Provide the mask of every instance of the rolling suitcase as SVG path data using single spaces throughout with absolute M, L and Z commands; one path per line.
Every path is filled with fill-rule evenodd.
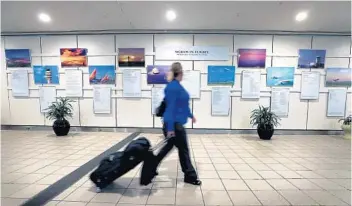
M 125 174 L 134 168 L 145 159 L 146 156 L 151 153 L 150 148 L 150 144 L 149 140 L 144 137 L 137 138 L 139 139 L 131 141 L 123 152 L 116 152 L 103 159 L 100 163 L 97 169 L 92 172 L 90 176 L 91 181 L 95 184 L 97 188 L 97 192 L 99 192 L 118 178 Z

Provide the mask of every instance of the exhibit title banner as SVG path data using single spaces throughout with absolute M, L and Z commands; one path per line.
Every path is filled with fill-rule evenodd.
M 229 48 L 225 47 L 209 46 L 190 46 L 188 47 L 156 47 L 155 56 L 156 60 L 195 60 L 202 61 L 206 60 L 219 61 L 225 61 L 229 60 Z

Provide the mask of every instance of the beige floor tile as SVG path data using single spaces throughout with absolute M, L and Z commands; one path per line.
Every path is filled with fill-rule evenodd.
M 255 196 L 251 191 L 228 191 L 230 197 L 234 205 L 261 205 L 261 204 Z
M 241 179 L 237 172 L 235 171 L 217 171 L 220 178 L 223 179 Z
M 347 205 L 347 204 L 338 198 L 332 195 L 325 191 L 304 191 L 304 192 L 318 203 L 321 205 L 337 205 L 341 206 L 343 205 Z
M 265 180 L 274 188 L 276 189 L 274 190 L 298 190 L 298 188 L 296 187 L 288 181 L 284 179 L 271 179 L 269 180 Z
M 351 191 L 347 190 L 330 190 L 332 191 L 327 191 L 332 194 L 336 197 L 348 204 L 351 205 Z
M 321 188 L 315 184 L 308 180 L 304 179 L 287 179 L 289 182 L 293 184 L 293 185 L 301 190 L 321 190 Z
M 40 184 L 49 185 L 53 184 L 65 176 L 63 175 L 48 175 L 46 176 L 38 181 L 37 180 L 36 184 Z
M 88 202 L 94 198 L 97 193 L 94 192 L 89 190 L 86 188 L 79 188 L 75 190 L 64 199 L 64 201 L 73 201 Z
M 153 189 L 168 188 L 176 188 L 176 179 L 172 179 L 171 181 L 162 181 L 154 182 L 153 186 L 152 187 Z
M 282 179 L 283 177 L 278 174 L 274 171 L 257 171 L 257 172 L 262 178 L 267 179 Z
M 233 205 L 231 201 L 229 196 L 226 191 L 203 191 L 203 196 L 205 204 L 206 205 L 219 205 L 224 206 L 229 205 Z
M 56 171 L 60 169 L 62 167 L 60 166 L 49 165 L 49 166 L 44 167 L 36 171 L 35 172 L 35 173 L 40 174 L 51 174 Z
M 34 185 L 30 185 L 22 189 L 10 196 L 12 198 L 30 198 L 43 190 L 48 186 L 46 185 L 38 185 L 32 184 Z
M 9 197 L 13 194 L 30 185 L 28 184 L 1 184 L 1 197 Z
M 24 203 L 27 199 L 10 198 L 9 198 L 1 198 L 1 205 L 4 206 L 18 206 Z
M 162 189 L 156 190 L 152 190 L 148 199 L 147 202 L 148 205 L 153 204 L 158 204 L 156 205 L 163 204 L 175 204 L 175 200 L 176 190 L 175 188 L 164 188 L 161 190 Z
M 291 191 L 279 191 L 280 194 L 288 201 L 293 205 L 319 205 L 318 203 L 311 198 L 306 194 L 301 191 L 297 190 L 293 190 Z
M 234 171 L 233 166 L 232 168 L 231 164 L 227 163 L 223 164 L 219 163 L 215 163 L 214 166 L 217 171 Z
M 278 205 L 282 206 L 286 205 L 290 205 L 290 203 L 286 201 L 284 197 L 280 195 L 277 191 L 253 191 L 255 195 L 263 205 Z
M 85 202 L 77 202 L 79 201 L 73 202 L 66 201 L 62 201 L 58 203 L 57 206 L 86 206 L 87 203 Z
M 225 190 L 224 186 L 221 180 L 219 179 L 203 179 L 202 182 L 201 188 L 203 191 L 206 190 L 214 191 L 215 190 Z
M 124 189 L 120 189 L 118 190 L 112 190 L 106 191 L 96 194 L 96 195 L 91 201 L 91 202 L 96 203 L 112 203 L 116 204 L 121 197 L 125 190 Z
M 78 188 L 70 187 L 68 188 L 61 193 L 52 199 L 55 200 L 59 200 L 57 201 L 63 200 L 75 190 Z
M 51 201 L 49 202 L 44 205 L 45 206 L 55 206 L 60 202 L 58 201 Z
M 241 178 L 244 179 L 262 179 L 262 178 L 257 172 L 253 171 L 237 171 Z
M 344 190 L 344 187 L 341 186 L 334 182 L 327 179 L 310 179 L 309 181 L 314 183 L 316 185 L 326 190 Z
M 274 188 L 269 185 L 265 180 L 245 180 L 245 182 L 251 190 L 255 191 L 256 190 L 262 191 L 263 190 L 274 190 Z
M 225 179 L 227 180 L 222 180 L 223 183 L 226 189 L 227 190 L 229 191 L 234 190 L 238 190 L 245 191 L 250 190 L 246 183 L 242 180 L 233 180 Z
M 219 178 L 218 173 L 215 171 L 199 171 L 198 174 L 200 179 L 210 179 Z
M 177 189 L 176 196 L 176 205 L 185 205 L 189 206 L 196 205 L 204 205 L 202 193 L 199 189 Z
M 148 197 L 151 191 L 152 190 L 141 190 L 131 189 L 127 189 L 121 198 L 118 203 L 131 204 L 146 204 Z

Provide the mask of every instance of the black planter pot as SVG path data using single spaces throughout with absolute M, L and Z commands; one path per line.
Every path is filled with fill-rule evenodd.
M 56 135 L 59 136 L 65 136 L 69 133 L 70 129 L 70 123 L 65 119 L 63 120 L 58 120 L 54 121 L 53 125 L 53 129 Z
M 266 140 L 270 140 L 274 133 L 274 129 L 273 127 L 265 129 L 258 127 L 257 130 L 258 136 L 259 134 L 260 139 Z

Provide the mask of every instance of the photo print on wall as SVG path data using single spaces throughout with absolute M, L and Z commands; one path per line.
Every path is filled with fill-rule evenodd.
M 143 48 L 119 48 L 118 51 L 118 63 L 119 67 L 145 67 L 145 49 Z
M 5 49 L 6 64 L 8 68 L 25 67 L 31 67 L 31 61 L 30 50 L 28 49 Z
M 235 67 L 233 66 L 208 66 L 208 85 L 220 84 L 225 85 L 234 85 L 235 79 Z
M 168 83 L 167 79 L 168 73 L 169 75 L 170 66 L 151 65 L 148 65 L 147 68 L 147 84 L 166 84 Z
M 324 68 L 325 64 L 325 62 L 326 50 L 322 50 L 304 49 L 300 49 L 299 52 L 298 64 L 298 68 Z
M 89 66 L 89 80 L 90 84 L 115 84 L 116 77 L 115 72 L 115 66 L 113 65 L 98 65 L 96 66 Z
M 266 56 L 266 49 L 239 49 L 238 52 L 239 57 L 238 58 L 238 67 L 249 68 L 265 68 Z
M 61 67 L 85 67 L 88 65 L 87 62 L 87 49 L 83 48 L 61 48 L 60 51 Z
M 270 87 L 293 87 L 294 81 L 294 67 L 270 67 L 268 68 L 267 69 L 267 86 Z
M 327 68 L 326 71 L 326 79 L 325 86 L 328 87 L 351 87 L 351 80 L 352 82 L 351 75 L 352 69 L 350 68 Z
M 34 80 L 35 84 L 59 84 L 59 77 L 58 66 L 50 65 L 46 65 L 48 66 L 33 66 L 33 70 Z

